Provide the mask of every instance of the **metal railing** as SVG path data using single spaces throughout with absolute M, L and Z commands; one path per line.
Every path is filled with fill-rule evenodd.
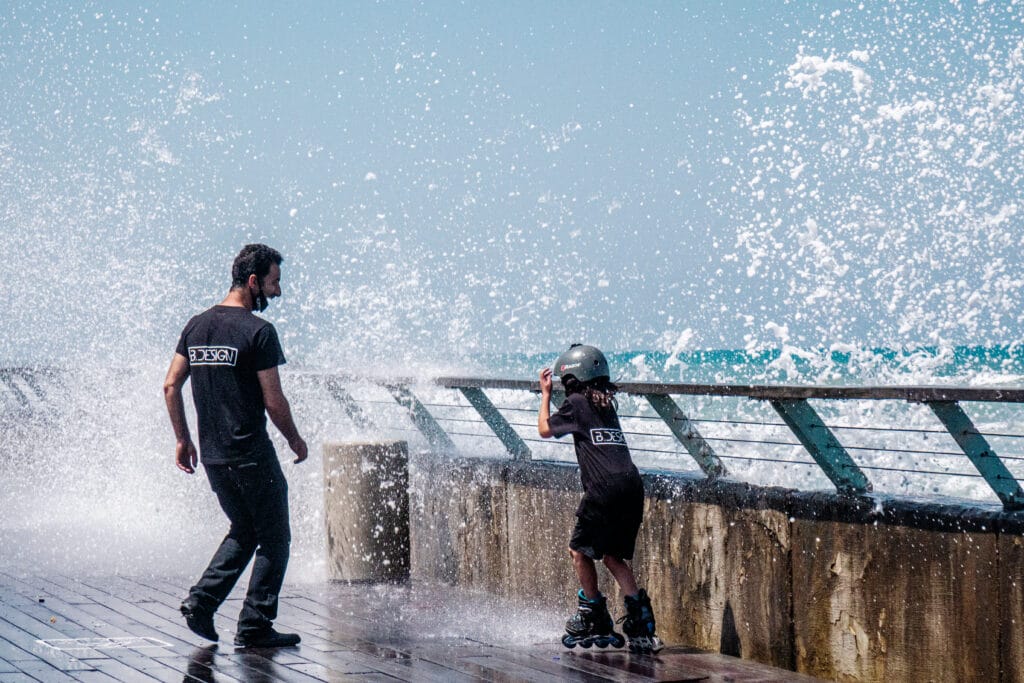
M 651 408 L 653 414 L 619 414 L 623 420 L 660 420 L 668 434 L 647 431 L 628 432 L 640 439 L 670 438 L 689 455 L 706 477 L 713 479 L 730 475 L 724 461 L 734 459 L 817 466 L 840 494 L 863 494 L 873 491 L 867 471 L 894 471 L 916 474 L 981 477 L 1008 511 L 1024 509 L 1024 492 L 1004 461 L 1024 461 L 1024 456 L 998 456 L 988 439 L 1020 439 L 1024 434 L 1005 431 L 987 432 L 978 429 L 961 404 L 1024 404 L 1024 389 L 933 386 L 818 386 L 644 383 L 619 383 L 620 396 L 629 396 Z M 535 413 L 536 409 L 494 404 L 487 392 L 540 392 L 536 381 L 467 377 L 441 377 L 429 380 L 391 379 L 301 374 L 303 380 L 322 385 L 359 428 L 375 428 L 375 420 L 363 406 L 374 402 L 354 397 L 352 387 L 369 383 L 386 391 L 432 448 L 444 452 L 457 451 L 453 437 L 481 437 L 480 431 L 457 431 L 466 423 L 484 424 L 511 458 L 518 460 L 538 459 L 529 443 L 543 441 L 528 435 L 536 431 L 536 420 L 516 421 L 507 414 Z M 924 426 L 897 425 L 893 426 L 829 424 L 810 401 L 847 402 L 859 400 L 900 402 L 928 406 L 935 424 Z M 753 420 L 729 414 L 716 417 L 686 414 L 677 401 L 680 397 L 739 398 L 770 406 L 781 421 Z M 916 459 L 924 456 L 965 459 L 974 471 L 943 471 L 860 463 L 850 453 L 873 452 Z M 782 447 L 801 448 L 811 459 L 774 458 L 770 455 L 728 455 L 715 445 L 739 444 L 753 452 Z M 733 431 L 717 437 L 703 435 L 697 425 L 741 427 L 745 425 L 782 432 L 783 436 L 744 438 Z M 941 436 L 952 441 L 948 449 L 893 447 L 886 439 L 912 433 L 933 441 Z M 459 393 L 466 404 L 422 402 L 413 391 L 419 387 L 449 389 Z M 883 444 L 855 445 L 845 434 L 870 433 L 883 438 Z M 470 408 L 476 413 L 472 418 L 441 415 L 445 410 Z M 632 446 L 631 450 L 670 453 L 680 451 Z M 556 405 L 564 398 L 556 392 Z
M 47 390 L 59 373 L 53 368 L 25 367 L 0 367 L 0 419 L 18 419 L 32 413 L 38 413 L 47 401 Z
M 1024 494 L 1012 469 L 1024 477 L 1024 454 L 1013 453 L 1013 444 L 1024 438 L 1018 429 L 1024 389 L 938 386 L 816 386 L 644 383 L 620 382 L 620 418 L 634 454 L 670 462 L 670 468 L 696 469 L 709 479 L 734 476 L 725 463 L 742 473 L 741 466 L 754 462 L 786 470 L 804 468 L 842 493 L 865 494 L 874 489 L 869 474 L 884 485 L 890 475 L 983 481 L 1007 511 L 1024 509 Z M 315 389 L 321 402 L 325 393 L 338 404 L 356 429 L 381 433 L 409 431 L 421 435 L 430 449 L 447 453 L 466 452 L 460 445 L 472 441 L 473 456 L 485 448 L 518 460 L 557 460 L 550 449 L 566 448 L 568 441 L 554 446 L 536 434 L 537 381 L 469 377 L 407 378 L 373 378 L 293 371 L 286 374 L 293 387 Z M 0 426 L 44 425 L 61 394 L 62 373 L 58 368 L 0 368 Z M 910 417 L 907 407 L 887 413 L 888 423 L 875 417 L 843 420 L 841 407 L 863 401 L 882 406 L 922 406 Z M 498 442 L 501 449 L 481 446 L 479 438 Z M 385 414 L 388 406 L 406 416 L 400 419 Z M 679 401 L 695 402 L 684 410 Z M 555 405 L 564 398 L 556 392 Z

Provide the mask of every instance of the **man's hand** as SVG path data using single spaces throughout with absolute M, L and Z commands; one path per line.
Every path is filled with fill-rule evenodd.
M 176 465 L 179 469 L 189 474 L 193 474 L 198 463 L 198 458 L 196 448 L 190 439 L 186 441 L 178 441 L 176 444 L 176 456 L 175 454 Z
M 190 437 L 181 390 L 190 373 L 188 362 L 185 356 L 179 353 L 175 353 L 163 385 L 166 405 L 176 440 L 176 451 L 175 458 L 176 466 L 181 470 L 189 474 L 193 474 L 198 463 L 197 451 Z
M 287 440 L 290 448 L 295 453 L 296 457 L 293 463 L 297 464 L 307 459 L 308 453 L 306 442 L 300 436 L 293 420 L 289 403 L 285 397 L 281 385 L 278 368 L 275 366 L 258 372 L 257 375 L 261 386 L 266 410 L 271 420 Z
M 293 441 L 289 442 L 289 446 L 296 456 L 295 460 L 292 462 L 295 464 L 301 463 L 308 458 L 308 449 L 306 443 L 300 436 Z

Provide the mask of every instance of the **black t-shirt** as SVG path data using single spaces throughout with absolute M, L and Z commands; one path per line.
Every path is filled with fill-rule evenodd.
M 217 305 L 194 317 L 185 325 L 176 350 L 188 360 L 194 401 L 198 418 L 199 451 L 204 464 L 234 464 L 276 457 L 266 427 L 265 406 L 257 372 L 286 363 L 275 329 L 272 324 L 254 315 L 245 308 Z
M 581 475 L 581 482 L 586 493 L 601 498 L 604 491 L 619 490 L 624 477 L 639 478 L 639 474 L 632 460 L 616 413 L 612 410 L 602 415 L 590 403 L 583 394 L 576 393 L 568 396 L 557 412 L 549 417 L 549 429 L 556 438 L 572 433 Z

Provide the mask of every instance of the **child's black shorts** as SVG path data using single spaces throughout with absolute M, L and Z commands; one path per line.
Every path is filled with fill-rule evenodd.
M 643 514 L 644 499 L 643 484 L 639 478 L 628 477 L 612 487 L 585 493 L 577 509 L 577 521 L 568 547 L 595 560 L 601 560 L 605 554 L 623 560 L 630 560 L 633 556 L 637 537 Z

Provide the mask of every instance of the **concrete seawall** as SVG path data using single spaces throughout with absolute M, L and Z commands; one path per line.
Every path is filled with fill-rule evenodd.
M 639 581 L 651 594 L 661 635 L 666 641 L 732 654 L 828 679 L 847 681 L 1024 681 L 1024 541 L 1024 517 L 994 509 L 880 498 L 854 498 L 704 480 L 684 474 L 645 474 L 646 511 L 634 565 Z M 421 454 L 410 458 L 410 534 L 412 578 L 490 592 L 526 606 L 563 604 L 567 617 L 573 609 L 576 583 L 566 549 L 580 491 L 576 466 L 474 459 L 460 460 Z M 602 566 L 601 582 L 616 616 L 622 614 L 621 598 Z

